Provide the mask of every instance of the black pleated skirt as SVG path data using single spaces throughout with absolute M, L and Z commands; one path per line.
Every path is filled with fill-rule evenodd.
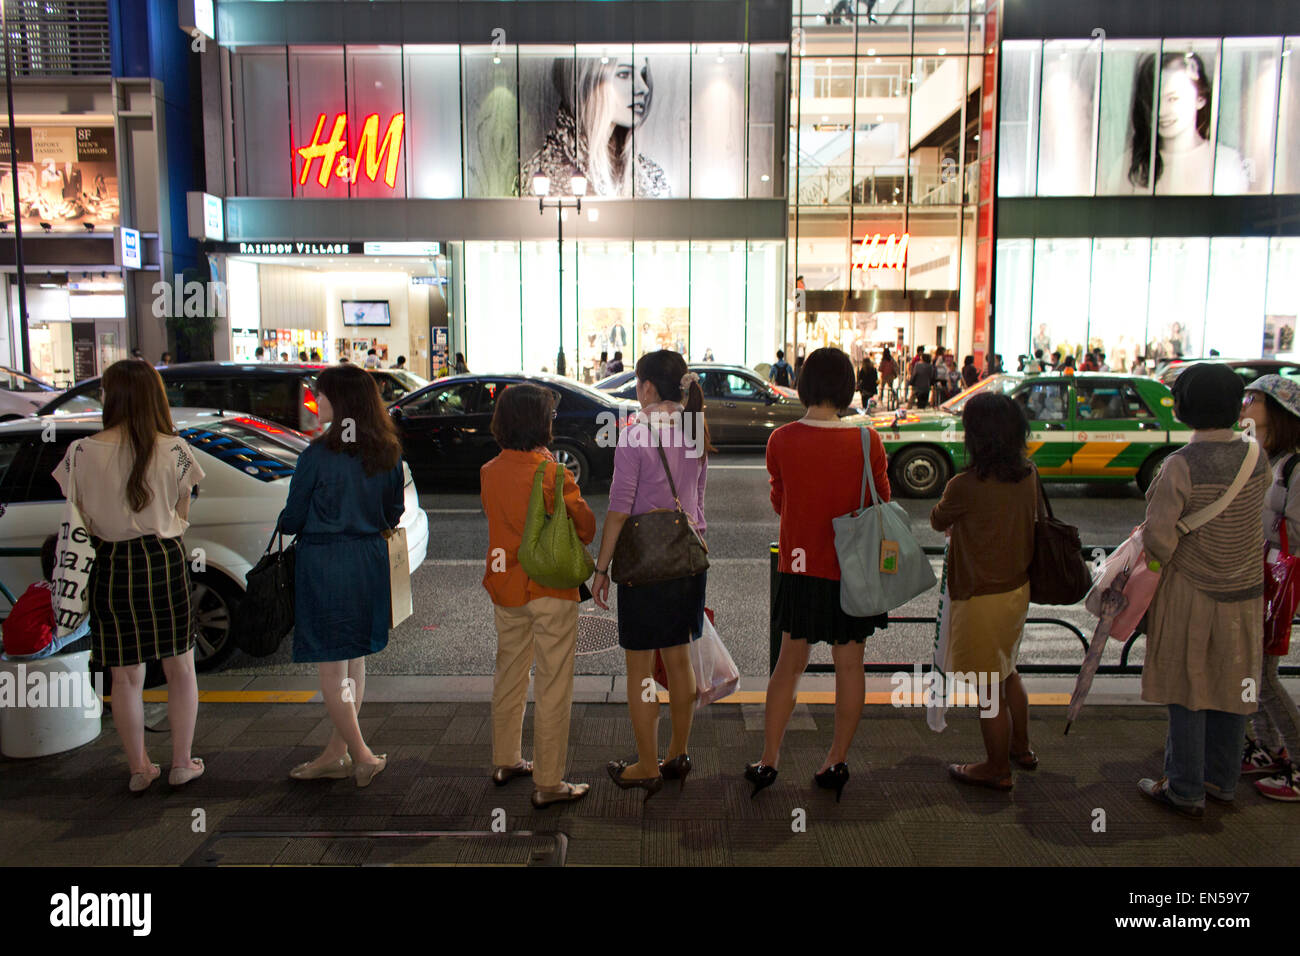
M 887 628 L 888 614 L 865 617 L 852 617 L 840 608 L 840 581 L 806 575 L 780 572 L 772 612 L 772 622 L 780 631 L 789 633 L 791 638 L 814 643 L 843 644 L 863 641 L 877 630 Z
M 640 586 L 617 585 L 617 613 L 620 646 L 627 650 L 652 650 L 684 644 L 699 638 L 702 632 L 705 603 L 707 570 L 699 574 Z
M 93 664 L 103 667 L 129 666 L 184 654 L 195 645 L 188 564 L 182 539 L 150 535 L 123 541 L 107 541 L 92 537 L 96 557 L 89 576 L 90 626 Z

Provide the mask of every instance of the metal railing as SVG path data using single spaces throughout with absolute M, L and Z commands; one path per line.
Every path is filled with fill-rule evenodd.
M 778 574 L 779 548 L 777 543 L 770 543 L 769 549 L 769 675 L 774 671 L 780 650 L 782 633 L 771 619 L 771 607 L 774 600 Z M 1135 642 L 1146 635 L 1139 629 L 1125 641 L 1121 650 L 1119 664 L 1101 664 L 1096 673 L 1103 675 L 1136 676 L 1142 673 L 1141 665 L 1129 664 L 1129 657 Z M 1078 675 L 1083 659 L 1077 664 L 1016 664 L 1016 670 L 1022 673 L 1037 674 Z M 1089 639 L 1078 626 L 1061 618 L 1049 617 L 1028 617 L 1025 623 L 1061 627 L 1079 639 L 1085 656 L 1089 647 Z M 888 674 L 912 669 L 917 662 L 869 662 L 864 662 L 864 672 L 874 674 Z M 889 624 L 919 624 L 938 625 L 937 616 L 891 616 L 887 617 Z M 1109 554 L 1115 546 L 1099 547 L 1082 547 L 1084 558 L 1090 561 L 1099 551 Z M 832 664 L 810 663 L 805 671 L 811 673 L 831 673 L 835 670 Z M 1279 673 L 1289 676 L 1300 675 L 1300 665 L 1279 666 Z M 923 546 L 922 550 L 928 556 L 942 556 L 946 548 L 940 546 Z M 923 663 L 923 671 L 932 670 L 932 661 L 928 660 Z

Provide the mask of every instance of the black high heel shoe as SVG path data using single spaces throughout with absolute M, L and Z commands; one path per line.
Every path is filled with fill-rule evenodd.
M 842 791 L 849 779 L 849 771 L 847 763 L 841 762 L 813 776 L 818 787 L 825 789 L 834 789 L 836 793 L 836 802 L 840 802 Z
M 620 760 L 607 763 L 607 770 L 611 778 L 619 788 L 624 790 L 641 788 L 646 791 L 645 801 L 663 788 L 664 778 L 660 776 L 639 779 L 623 780 L 623 774 L 629 765 L 627 761 Z
M 757 762 L 747 765 L 744 775 L 746 779 L 754 785 L 754 789 L 751 795 L 751 799 L 756 796 L 762 790 L 772 785 L 776 779 L 779 772 L 776 768 Z
M 660 763 L 660 771 L 662 778 L 668 780 L 675 779 L 680 780 L 682 789 L 684 789 L 685 779 L 692 769 L 692 763 L 689 755 L 684 753 L 673 759 Z

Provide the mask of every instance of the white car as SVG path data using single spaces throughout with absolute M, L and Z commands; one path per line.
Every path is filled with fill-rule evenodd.
M 196 626 L 196 666 L 203 671 L 217 668 L 236 647 L 230 632 L 233 611 L 245 589 L 245 577 L 267 548 L 277 517 L 285 505 L 289 484 L 298 456 L 309 441 L 301 433 L 272 422 L 241 414 L 175 407 L 172 415 L 179 432 L 196 452 L 205 475 L 190 511 L 190 526 L 183 539 L 190 554 Z M 39 557 L 9 554 L 13 550 L 38 549 L 47 536 L 58 531 L 65 502 L 52 473 L 73 441 L 101 430 L 99 413 L 32 418 L 0 424 L 0 581 L 14 598 L 40 577 Z M 403 462 L 405 510 L 400 523 L 406 530 L 411 572 L 425 560 L 428 542 L 428 519 L 420 505 L 409 467 Z
M 45 404 L 61 395 L 63 391 L 41 380 L 16 370 L 0 366 L 0 422 L 30 416 Z

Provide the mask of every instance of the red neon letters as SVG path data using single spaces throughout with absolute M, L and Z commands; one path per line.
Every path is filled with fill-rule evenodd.
M 885 239 L 878 233 L 870 236 L 864 236 L 860 241 L 859 251 L 854 256 L 855 260 L 853 268 L 858 269 L 882 268 L 891 269 L 903 269 L 906 264 L 906 252 L 910 234 L 904 233 L 899 237 L 892 233 Z
M 321 141 L 328 114 L 320 113 L 317 119 L 311 142 L 295 151 L 303 160 L 298 182 L 300 186 L 306 184 L 313 164 L 318 158 L 321 162 L 316 182 L 323 188 L 328 186 L 331 175 L 347 182 L 355 182 L 359 172 L 372 182 L 376 181 L 382 163 L 384 167 L 383 181 L 390 188 L 395 187 L 404 127 L 404 113 L 398 113 L 390 120 L 381 141 L 379 134 L 379 114 L 371 114 L 364 120 L 354 159 L 346 155 L 348 117 L 344 113 L 336 114 L 328 140 Z

